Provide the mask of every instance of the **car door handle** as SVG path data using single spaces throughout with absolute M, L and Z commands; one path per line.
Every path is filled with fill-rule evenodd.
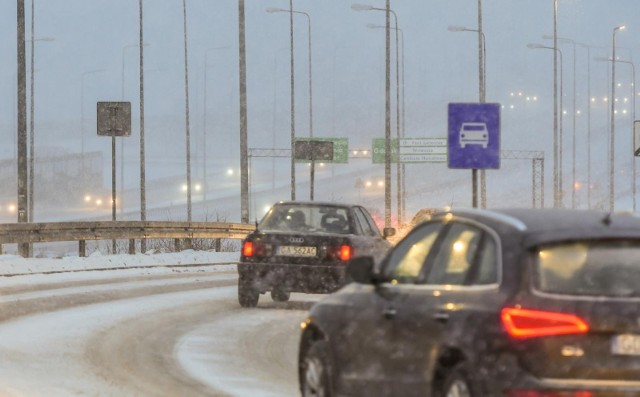
M 436 321 L 443 322 L 447 322 L 449 319 L 449 313 L 443 311 L 439 311 L 434 314 L 433 317 Z
M 385 308 L 382 313 L 385 318 L 387 319 L 391 319 L 395 317 L 397 313 L 397 311 L 396 309 L 392 307 L 387 307 L 389 308 Z

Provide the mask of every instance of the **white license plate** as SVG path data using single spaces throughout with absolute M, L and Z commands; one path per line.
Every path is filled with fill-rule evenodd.
M 278 255 L 284 256 L 307 257 L 312 257 L 316 256 L 316 247 L 310 246 L 280 246 L 278 249 Z
M 611 347 L 613 354 L 622 355 L 640 355 L 640 335 L 630 334 L 624 334 L 620 335 L 617 335 L 612 338 L 612 342 Z

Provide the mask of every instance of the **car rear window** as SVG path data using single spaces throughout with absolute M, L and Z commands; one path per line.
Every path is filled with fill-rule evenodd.
M 266 230 L 292 232 L 321 233 L 348 234 L 352 233 L 348 208 L 344 207 L 315 206 L 293 205 L 279 205 L 273 207 L 265 216 L 259 225 L 259 230 Z
M 535 253 L 535 278 L 536 288 L 542 291 L 559 294 L 613 297 L 640 297 L 640 241 L 634 240 L 607 240 L 605 241 L 586 241 L 566 243 L 539 247 Z

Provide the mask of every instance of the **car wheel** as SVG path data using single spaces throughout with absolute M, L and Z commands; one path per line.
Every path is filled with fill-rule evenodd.
M 273 301 L 278 302 L 287 302 L 290 298 L 290 292 L 280 289 L 273 289 L 271 292 L 271 297 Z
M 238 283 L 238 301 L 242 307 L 253 307 L 257 306 L 259 299 L 260 292 L 252 286 L 251 282 L 241 275 L 240 275 Z
M 444 382 L 441 397 L 476 397 L 480 396 L 476 392 L 470 380 L 468 373 L 465 369 L 464 365 L 461 364 L 452 369 L 447 376 Z
M 304 358 L 302 363 L 303 367 L 301 382 L 302 397 L 332 397 L 333 393 L 331 387 L 331 369 L 327 344 L 325 341 L 316 341 L 311 345 Z

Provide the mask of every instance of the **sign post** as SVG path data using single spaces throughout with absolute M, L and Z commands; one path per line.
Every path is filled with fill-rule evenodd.
M 131 135 L 131 102 L 97 102 L 97 134 L 100 136 L 110 136 L 112 143 L 112 192 L 111 196 L 112 208 L 112 220 L 116 221 L 116 136 L 126 137 Z M 116 254 L 116 241 L 113 239 L 112 244 L 113 253 Z
M 452 169 L 473 169 L 472 176 L 476 173 L 478 169 L 500 169 L 500 105 L 496 103 L 449 103 L 448 108 L 448 166 Z M 477 190 L 475 178 L 473 178 L 472 199 L 472 206 L 477 209 Z
M 334 160 L 335 144 L 334 139 L 330 138 L 296 138 L 294 150 L 294 160 L 311 161 L 310 174 L 310 200 L 314 201 L 315 161 L 324 161 L 331 162 Z M 344 151 L 345 157 L 347 151 Z

